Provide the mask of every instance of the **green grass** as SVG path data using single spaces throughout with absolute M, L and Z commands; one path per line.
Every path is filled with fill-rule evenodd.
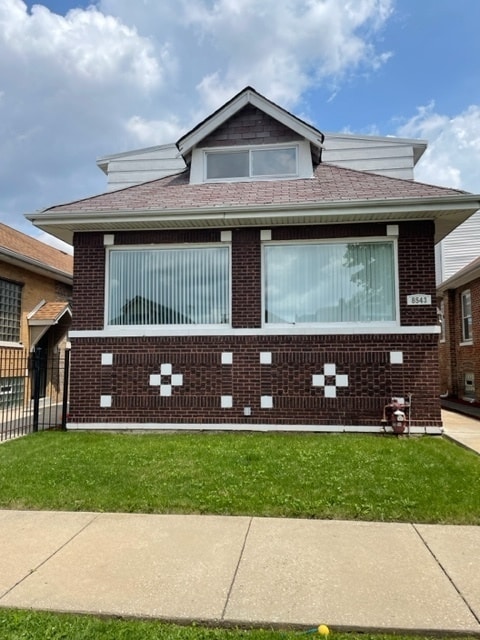
M 293 630 L 288 631 L 270 630 L 215 629 L 201 626 L 180 626 L 152 620 L 146 621 L 114 619 L 64 614 L 0 609 L 0 639 L 17 640 L 171 640 L 296 640 L 311 638 L 321 638 L 320 634 L 307 634 L 303 631 Z M 378 634 L 340 633 L 332 631 L 329 637 L 332 640 L 435 640 L 426 636 L 415 636 Z M 469 640 L 465 637 L 455 636 L 455 640 Z M 445 640 L 449 637 L 444 635 Z
M 401 438 L 347 434 L 198 433 L 143 435 L 56 432 L 42 432 L 0 445 L 0 508 L 24 509 L 164 513 L 187 513 L 442 523 L 480 524 L 480 457 L 440 437 Z

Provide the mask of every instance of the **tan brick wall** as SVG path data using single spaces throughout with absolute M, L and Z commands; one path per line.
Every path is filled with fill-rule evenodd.
M 10 280 L 23 285 L 22 292 L 22 303 L 20 340 L 28 351 L 30 347 L 29 338 L 29 331 L 27 317 L 30 312 L 43 300 L 50 302 L 69 300 L 71 296 L 71 288 L 50 278 L 29 271 L 2 261 L 0 261 L 0 277 Z

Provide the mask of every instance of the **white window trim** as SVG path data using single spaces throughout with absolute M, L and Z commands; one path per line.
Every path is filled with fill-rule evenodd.
M 398 257 L 398 239 L 393 236 L 376 236 L 374 237 L 357 237 L 276 241 L 262 241 L 262 281 L 261 285 L 262 307 L 262 327 L 273 329 L 303 327 L 308 331 L 316 330 L 327 333 L 332 329 L 339 334 L 346 334 L 365 333 L 360 329 L 365 329 L 372 333 L 379 332 L 386 333 L 400 326 L 400 303 Z M 265 256 L 264 247 L 268 245 L 284 245 L 289 246 L 293 245 L 351 243 L 377 243 L 389 243 L 393 244 L 395 285 L 395 313 L 396 319 L 392 321 L 355 322 L 309 323 L 265 323 L 265 317 Z
M 165 331 L 167 335 L 169 330 L 175 331 L 180 330 L 183 335 L 190 334 L 193 329 L 203 332 L 213 328 L 217 331 L 223 328 L 230 328 L 232 324 L 232 255 L 231 242 L 222 241 L 213 243 L 189 243 L 181 244 L 175 243 L 139 245 L 117 245 L 106 248 L 105 257 L 104 316 L 104 331 L 108 332 L 108 335 L 117 336 L 130 335 L 128 336 L 146 335 L 153 329 L 157 335 L 161 335 Z M 229 286 L 229 322 L 218 324 L 187 324 L 165 325 L 112 325 L 108 323 L 109 311 L 109 289 L 110 275 L 109 271 L 110 257 L 110 252 L 121 251 L 135 251 L 163 249 L 169 250 L 182 249 L 223 248 L 228 248 Z
M 262 181 L 291 180 L 309 178 L 313 178 L 313 168 L 309 141 L 304 140 L 297 140 L 290 143 L 266 144 L 233 145 L 227 146 L 194 148 L 192 152 L 192 158 L 190 176 L 190 184 L 200 184 L 204 183 L 208 184 L 230 182 Z M 241 151 L 248 151 L 276 149 L 282 149 L 285 148 L 297 148 L 297 171 L 296 175 L 291 174 L 272 176 L 248 176 L 233 178 L 207 179 L 206 174 L 206 155 L 210 153 L 221 153 Z
M 144 337 L 205 337 L 212 336 L 216 337 L 261 336 L 296 336 L 363 335 L 371 336 L 380 335 L 438 335 L 440 331 L 439 325 L 389 326 L 382 326 L 373 322 L 370 326 L 357 324 L 346 326 L 341 325 L 308 327 L 298 325 L 285 327 L 239 328 L 212 326 L 189 325 L 185 327 L 178 325 L 174 328 L 149 325 L 146 327 L 138 325 L 94 330 L 77 330 L 69 331 L 69 338 L 74 339 Z
M 255 181 L 262 180 L 290 179 L 298 177 L 299 159 L 299 148 L 298 144 L 287 144 L 279 145 L 251 146 L 232 146 L 225 149 L 216 148 L 204 149 L 203 154 L 203 166 L 204 174 L 203 181 L 207 183 L 239 181 Z M 295 149 L 295 171 L 292 173 L 268 174 L 262 175 L 253 175 L 253 160 L 252 156 L 254 151 L 284 150 Z M 228 176 L 224 178 L 207 178 L 207 157 L 222 153 L 229 153 L 231 154 L 248 152 L 248 162 L 249 174 L 246 176 Z

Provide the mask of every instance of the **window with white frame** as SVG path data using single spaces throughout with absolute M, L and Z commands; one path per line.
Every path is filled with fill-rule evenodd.
M 395 241 L 359 241 L 301 242 L 270 243 L 264 245 L 264 316 L 266 324 L 329 323 L 356 323 L 397 322 L 397 310 Z
M 470 290 L 464 290 L 461 295 L 461 303 L 462 325 L 462 338 L 463 342 L 468 342 L 472 341 L 473 337 L 472 332 L 472 314 L 471 295 Z
M 205 180 L 219 180 L 249 178 L 294 177 L 298 175 L 298 150 L 296 146 L 283 147 L 242 149 L 233 149 L 217 151 L 205 151 Z
M 133 325 L 221 325 L 230 323 L 230 248 L 226 246 L 219 247 L 205 246 L 186 247 L 138 248 L 113 248 L 108 251 L 107 324 L 116 326 Z
M 438 319 L 440 327 L 440 342 L 445 342 L 446 338 L 446 331 L 445 308 L 445 302 L 443 298 L 440 302 L 440 306 L 438 310 Z
M 5 279 L 0 279 L 0 341 L 11 342 L 18 342 L 20 338 L 21 304 L 22 285 Z

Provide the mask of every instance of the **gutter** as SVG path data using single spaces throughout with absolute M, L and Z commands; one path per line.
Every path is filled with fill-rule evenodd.
M 183 208 L 147 209 L 142 208 L 125 210 L 111 209 L 86 211 L 82 210 L 47 210 L 25 215 L 34 225 L 70 243 L 73 231 L 110 231 L 136 229 L 149 225 L 154 229 L 158 228 L 201 227 L 203 222 L 205 227 L 234 225 L 297 224 L 334 224 L 365 221 L 362 216 L 370 216 L 369 221 L 401 220 L 400 215 L 405 220 L 439 220 L 445 224 L 437 232 L 436 243 L 480 208 L 480 196 L 469 194 L 408 198 L 392 198 L 295 203 L 239 204 Z M 330 222 L 323 221 L 327 213 L 333 218 Z M 122 229 L 115 229 L 114 225 L 120 225 Z
M 20 267 L 25 268 L 33 272 L 50 277 L 54 276 L 56 280 L 57 280 L 70 285 L 73 283 L 73 274 L 56 268 L 34 259 L 2 247 L 0 247 L 0 256 L 5 259 L 5 261 Z

